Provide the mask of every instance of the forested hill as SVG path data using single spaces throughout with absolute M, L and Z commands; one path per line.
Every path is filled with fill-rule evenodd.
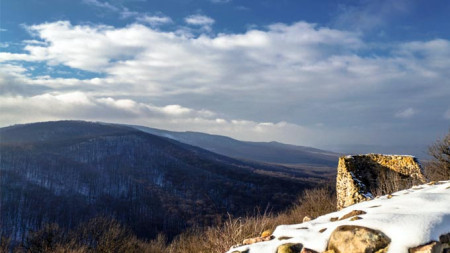
M 264 208 L 268 206 L 274 211 L 288 207 L 303 189 L 316 185 L 321 179 L 308 176 L 304 174 L 287 175 L 279 172 L 279 167 L 250 163 L 222 156 L 202 149 L 137 130 L 133 128 L 109 124 L 74 121 L 57 121 L 13 126 L 0 129 L 1 193 L 1 233 L 20 241 L 28 231 L 40 228 L 43 224 L 55 222 L 64 228 L 74 227 L 81 222 L 97 216 L 110 216 L 129 226 L 138 236 L 152 238 L 160 231 L 172 237 L 192 225 L 204 226 L 215 223 L 227 214 L 242 215 L 253 212 L 257 206 Z

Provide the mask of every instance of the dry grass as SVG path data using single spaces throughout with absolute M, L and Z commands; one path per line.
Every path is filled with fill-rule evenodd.
M 331 212 L 336 211 L 336 196 L 327 188 L 319 188 L 321 189 L 306 190 L 290 210 L 276 215 L 266 212 L 243 218 L 230 218 L 220 226 L 212 227 L 202 230 L 197 229 L 183 234 L 178 237 L 170 244 L 165 252 L 175 253 L 180 252 L 217 253 L 222 253 L 230 249 L 231 246 L 242 243 L 244 239 L 260 236 L 263 231 L 268 230 L 274 230 L 278 225 L 287 224 L 294 224 L 301 223 L 304 216 L 308 215 L 314 218 L 321 215 Z
M 277 225 L 301 223 L 305 215 L 316 217 L 336 210 L 336 198 L 327 187 L 319 189 L 306 190 L 293 205 L 290 209 L 277 215 L 272 214 L 266 211 L 257 213 L 252 216 L 234 218 L 230 216 L 222 225 L 213 227 L 192 229 L 176 237 L 172 242 L 168 243 L 164 235 L 159 235 L 156 239 L 149 241 L 140 240 L 116 221 L 101 218 L 97 218 L 81 225 L 76 230 L 64 233 L 55 225 L 51 225 L 38 232 L 33 233 L 26 244 L 16 248 L 13 252 L 37 252 L 60 253 L 123 252 L 164 253 L 192 252 L 201 253 L 222 253 L 228 250 L 231 246 L 242 243 L 244 239 L 260 236 L 263 231 L 275 229 Z M 9 245 L 7 238 L 2 238 L 1 248 L 5 253 Z
M 222 253 L 228 250 L 233 245 L 240 244 L 245 239 L 259 236 L 264 231 L 268 229 L 273 229 L 276 225 L 275 223 L 276 217 L 267 213 L 262 213 L 252 217 L 240 218 L 232 218 L 230 215 L 229 219 L 220 226 L 207 228 L 202 230 L 198 229 L 185 233 L 177 237 L 168 247 L 168 252 L 188 252 L 211 253 Z

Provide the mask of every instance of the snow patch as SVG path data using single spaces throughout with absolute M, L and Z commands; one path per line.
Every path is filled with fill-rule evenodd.
M 287 243 L 301 243 L 307 248 L 320 252 L 325 252 L 330 234 L 338 227 L 344 225 L 356 225 L 382 231 L 392 240 L 387 253 L 407 253 L 409 248 L 417 246 L 433 241 L 439 241 L 439 236 L 450 232 L 450 181 L 442 181 L 433 185 L 427 184 L 394 193 L 388 197 L 387 195 L 353 205 L 336 212 L 321 216 L 316 219 L 300 224 L 278 226 L 274 232 L 275 239 L 268 241 L 230 249 L 229 253 L 237 250 L 242 251 L 249 250 L 248 253 L 275 253 L 279 245 Z M 329 221 L 331 218 L 340 217 L 354 210 L 361 210 L 367 213 L 359 216 L 363 219 L 351 221 L 350 218 L 333 222 Z M 292 237 L 291 239 L 279 241 L 279 237 Z

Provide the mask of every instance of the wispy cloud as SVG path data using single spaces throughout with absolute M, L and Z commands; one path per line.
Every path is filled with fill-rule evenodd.
M 122 9 L 118 7 L 113 5 L 106 1 L 94 0 L 82 0 L 83 2 L 83 3 L 94 6 L 100 8 L 101 8 L 112 11 L 117 12 L 121 10 Z
M 131 17 L 135 17 L 141 15 L 139 12 L 131 10 L 121 4 L 117 2 L 114 3 L 116 4 L 111 4 L 111 3 L 107 1 L 95 0 L 82 0 L 82 2 L 88 5 L 105 10 L 107 10 L 111 12 L 118 13 L 122 19 L 126 19 Z
M 191 15 L 187 17 L 184 19 L 187 24 L 194 25 L 205 26 L 205 25 L 209 26 L 213 24 L 214 24 L 215 20 L 210 17 L 204 15 L 196 14 L 195 15 Z
M 139 22 L 145 23 L 150 25 L 153 26 L 157 26 L 165 24 L 173 23 L 173 21 L 170 17 L 163 15 L 149 15 L 146 14 L 139 16 L 135 19 Z
M 406 0 L 395 0 L 397 1 L 384 0 L 372 1 L 358 0 L 352 2 L 349 4 L 340 4 L 338 13 L 334 20 L 334 24 L 336 27 L 360 31 L 370 30 L 376 28 L 389 24 L 389 21 L 397 16 L 408 13 L 414 6 L 414 2 Z
M 416 114 L 416 110 L 415 110 L 412 108 L 407 108 L 407 109 L 400 111 L 395 114 L 395 117 L 400 118 L 406 119 L 410 118 Z
M 218 4 L 223 4 L 231 2 L 233 0 L 209 0 L 213 3 Z
M 126 19 L 131 17 L 135 17 L 141 15 L 143 15 L 138 12 L 129 10 L 129 9 L 125 7 L 124 6 L 120 12 L 120 16 L 122 19 Z

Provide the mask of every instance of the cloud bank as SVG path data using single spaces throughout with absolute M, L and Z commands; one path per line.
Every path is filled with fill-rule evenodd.
M 216 34 L 206 33 L 194 35 L 182 30 L 162 31 L 152 27 L 173 21 L 167 16 L 142 16 L 140 21 L 124 27 L 97 25 L 73 25 L 66 20 L 27 26 L 28 31 L 34 36 L 34 40 L 24 41 L 23 53 L 0 52 L 0 76 L 2 125 L 40 120 L 71 118 L 141 124 L 175 130 L 195 130 L 228 135 L 243 139 L 262 140 L 275 140 L 304 145 L 322 146 L 345 142 L 378 144 L 388 142 L 421 143 L 448 123 L 449 73 L 450 41 L 442 39 L 404 42 L 393 44 L 381 54 L 377 54 L 377 47 L 362 40 L 360 33 L 327 28 L 304 22 L 289 24 L 278 23 L 237 34 Z M 50 67 L 62 66 L 73 71 L 85 71 L 96 77 L 88 78 L 45 76 L 34 75 L 30 63 Z M 185 18 L 185 23 L 196 26 L 211 26 L 215 21 L 207 16 L 196 15 Z M 405 125 L 405 119 L 417 120 L 415 125 Z M 434 123 L 424 131 L 425 122 Z M 410 138 L 420 132 L 425 136 Z

